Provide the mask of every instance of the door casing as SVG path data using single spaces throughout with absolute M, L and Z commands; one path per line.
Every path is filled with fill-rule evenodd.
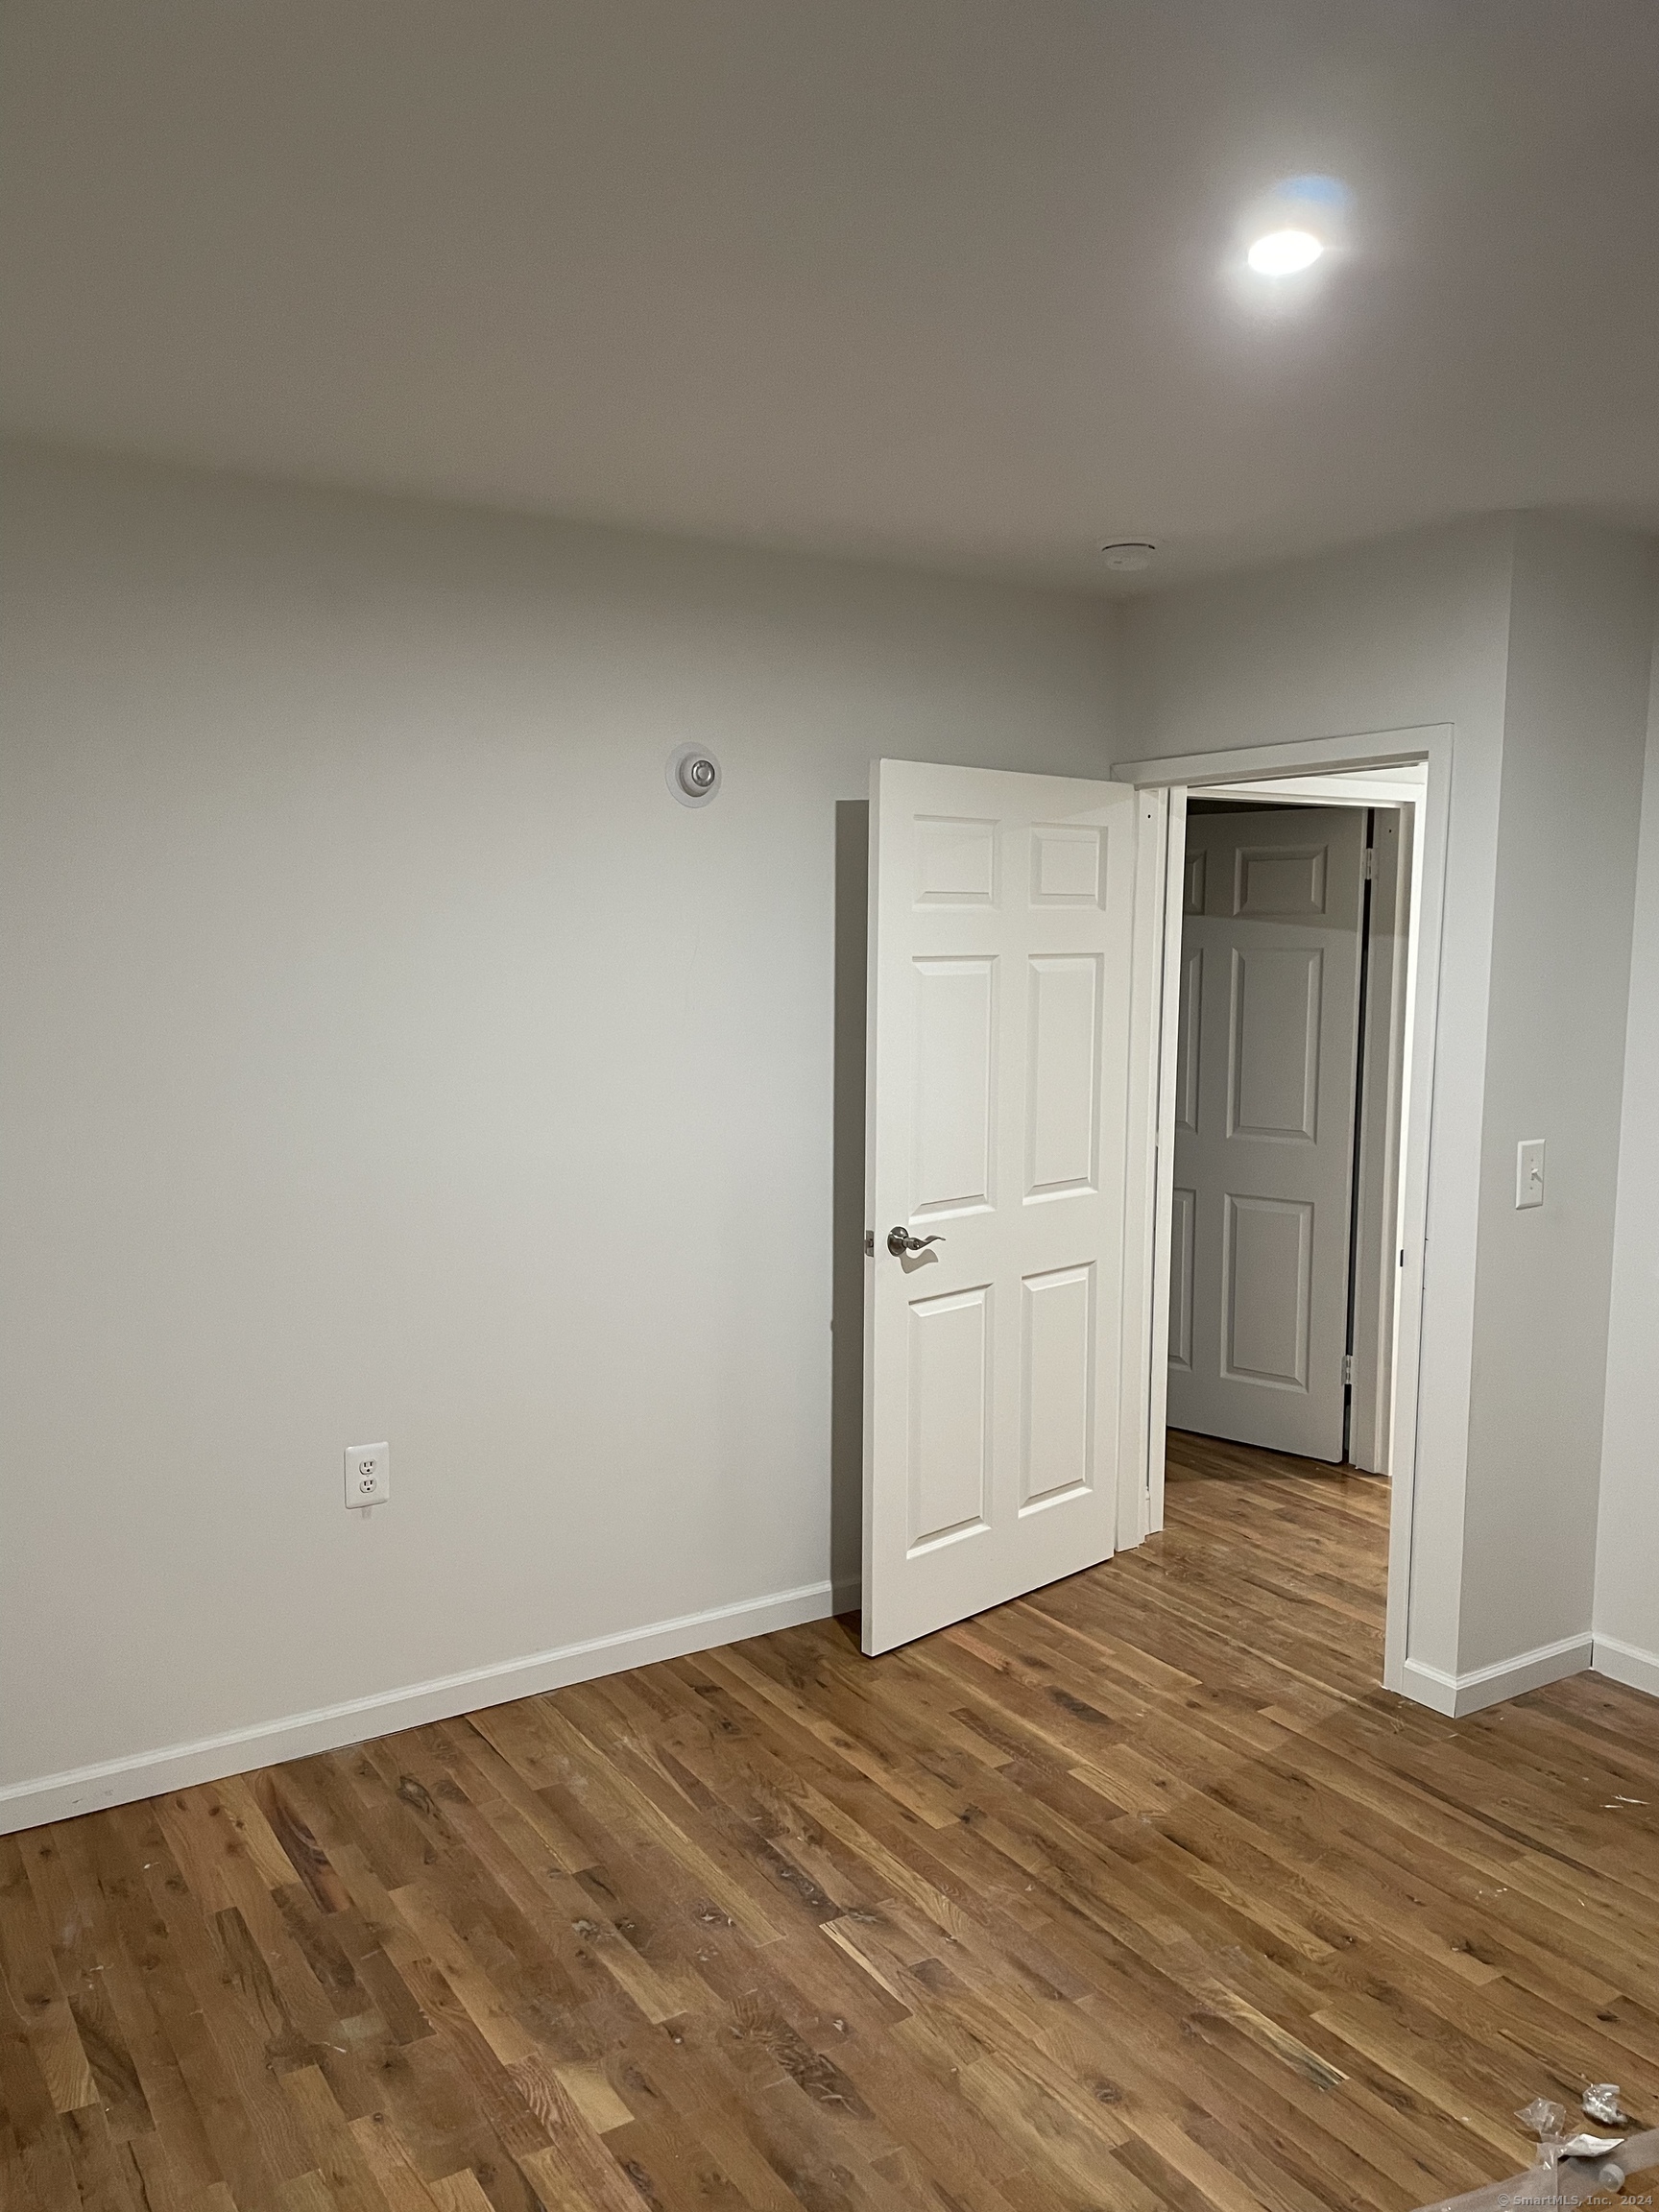
M 1388 1473 L 1395 1313 L 1398 1291 L 1399 1169 L 1411 1034 L 1410 973 L 1407 965 L 1418 813 L 1426 798 L 1427 765 L 1420 761 L 1409 766 L 1250 781 L 1246 788 L 1252 803 L 1277 806 L 1347 805 L 1374 809 L 1376 865 L 1371 891 L 1367 1007 L 1360 1043 L 1364 1060 L 1357 1163 L 1358 1198 L 1350 1462 L 1364 1472 Z M 1237 787 L 1190 787 L 1186 798 L 1228 799 L 1238 795 Z
M 1181 923 L 1181 855 L 1189 790 L 1345 774 L 1423 763 L 1426 778 L 1416 805 L 1407 957 L 1406 1036 L 1400 1163 L 1400 1281 L 1396 1304 L 1389 1425 L 1392 1436 L 1390 1530 L 1383 1686 L 1410 1697 L 1420 1694 L 1407 1668 L 1414 1503 L 1418 1487 L 1421 1364 L 1428 1196 L 1432 1160 L 1434 1050 L 1455 735 L 1448 724 L 1115 763 L 1111 775 L 1163 800 L 1157 830 L 1148 814 L 1144 833 L 1162 836 L 1163 866 L 1146 868 L 1145 898 L 1156 905 L 1163 940 L 1158 1008 L 1145 1037 L 1152 1106 L 1142 1185 L 1125 1194 L 1145 1212 L 1142 1235 L 1149 1256 L 1142 1387 L 1134 1396 L 1145 1409 L 1138 1425 L 1144 1452 L 1131 1534 L 1125 1527 L 1118 1542 L 1124 1548 L 1163 1526 L 1174 1126 L 1173 1112 Z

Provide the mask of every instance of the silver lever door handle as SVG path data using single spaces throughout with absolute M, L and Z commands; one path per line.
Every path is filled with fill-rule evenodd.
M 945 1240 L 943 1235 L 935 1235 L 918 1238 L 900 1225 L 896 1225 L 889 1231 L 886 1241 L 891 1256 L 900 1257 L 918 1253 L 929 1246 Z

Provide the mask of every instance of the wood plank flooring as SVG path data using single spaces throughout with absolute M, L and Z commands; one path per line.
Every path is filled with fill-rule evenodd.
M 1515 2106 L 1611 2078 L 1640 2121 L 1659 2121 L 1659 1706 L 1589 1674 L 1455 1724 L 1380 1691 L 1386 1486 L 1310 1463 L 1174 1437 L 1166 1533 L 1139 1551 L 873 1663 L 844 1623 L 824 1623 L 0 1841 L 0 2184 L 8 2212 L 1284 2212 L 1411 2207 L 1526 2163 Z

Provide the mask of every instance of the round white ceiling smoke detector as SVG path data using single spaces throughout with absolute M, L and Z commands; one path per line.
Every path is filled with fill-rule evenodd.
M 1121 541 L 1107 543 L 1101 547 L 1105 567 L 1116 572 L 1128 572 L 1143 570 L 1152 565 L 1157 549 L 1153 543 L 1145 541 Z

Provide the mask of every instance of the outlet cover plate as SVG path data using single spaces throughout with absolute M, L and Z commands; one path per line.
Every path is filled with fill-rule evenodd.
M 349 1507 L 361 1508 L 384 1502 L 390 1493 L 389 1444 L 382 1442 L 348 1448 L 345 1454 L 345 1503 Z

